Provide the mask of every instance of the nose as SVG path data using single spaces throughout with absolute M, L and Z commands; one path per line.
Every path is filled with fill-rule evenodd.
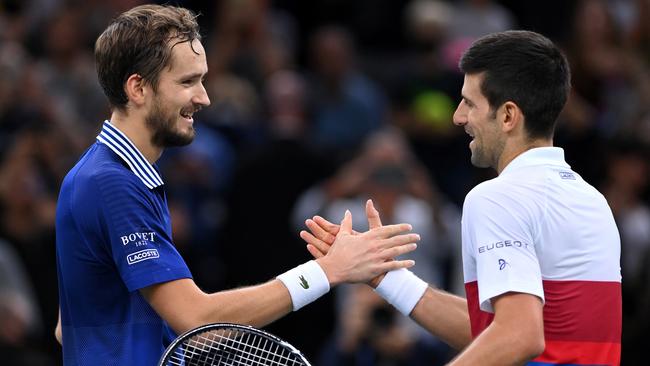
M 463 102 L 461 101 L 457 107 L 453 115 L 453 123 L 457 126 L 464 126 L 467 122 L 467 114 L 465 109 L 463 106 Z
M 194 97 L 193 99 L 193 103 L 196 104 L 203 106 L 201 107 L 206 107 L 210 105 L 211 103 L 208 95 L 203 84 L 201 82 L 199 85 L 199 89 L 197 93 Z

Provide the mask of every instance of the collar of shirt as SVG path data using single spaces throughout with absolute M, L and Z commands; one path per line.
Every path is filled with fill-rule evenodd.
M 127 136 L 107 120 L 103 124 L 101 132 L 97 137 L 97 141 L 104 144 L 108 147 L 115 153 L 122 158 L 125 163 L 129 166 L 131 170 L 143 183 L 147 188 L 152 189 L 163 185 L 164 183 L 159 173 L 145 158 Z
M 522 167 L 537 165 L 551 165 L 560 166 L 567 169 L 571 169 L 564 159 L 564 149 L 557 147 L 540 147 L 530 149 L 524 152 L 511 161 L 503 170 L 500 175 L 506 174 Z

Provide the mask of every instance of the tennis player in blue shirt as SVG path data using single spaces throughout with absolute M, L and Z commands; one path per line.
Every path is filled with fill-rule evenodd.
M 63 346 L 64 365 L 155 365 L 169 342 L 178 334 L 203 324 L 214 322 L 230 322 L 262 326 L 317 299 L 337 283 L 366 281 L 381 273 L 413 265 L 413 261 L 388 261 L 392 258 L 415 249 L 418 235 L 411 233 L 409 224 L 389 226 L 352 236 L 350 213 L 346 213 L 341 232 L 327 256 L 297 266 L 265 284 L 210 294 L 205 293 L 195 285 L 189 270 L 173 244 L 171 222 L 162 178 L 155 163 L 166 147 L 187 145 L 194 139 L 193 114 L 210 102 L 202 83 L 208 69 L 194 14 L 186 9 L 168 6 L 142 5 L 119 15 L 99 37 L 95 47 L 96 63 L 100 83 L 111 104 L 112 116 L 104 124 L 96 142 L 84 154 L 64 179 L 57 206 L 56 231 L 60 308 L 60 320 L 55 334 Z

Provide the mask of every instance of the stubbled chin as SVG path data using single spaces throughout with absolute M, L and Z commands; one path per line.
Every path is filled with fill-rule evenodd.
M 182 117 L 181 116 L 181 121 L 175 126 L 174 130 L 174 134 L 188 138 L 193 138 L 195 134 L 195 129 L 193 123 L 186 119 Z

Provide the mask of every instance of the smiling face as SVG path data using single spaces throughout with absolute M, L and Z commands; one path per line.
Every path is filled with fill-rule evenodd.
M 469 147 L 471 151 L 471 161 L 474 166 L 481 167 L 491 167 L 497 169 L 498 163 L 505 146 L 505 136 L 496 117 L 496 112 L 491 109 L 488 101 L 481 91 L 480 86 L 484 76 L 481 72 L 478 74 L 466 74 L 462 91 L 462 99 L 455 112 L 453 118 L 454 124 L 464 127 L 465 131 L 472 137 Z
M 210 104 L 206 91 L 203 85 L 203 79 L 208 71 L 204 47 L 198 39 L 191 42 L 185 42 L 179 43 L 173 46 L 170 66 L 163 69 L 160 76 L 157 88 L 150 102 L 151 106 L 145 118 L 146 123 L 152 134 L 151 141 L 153 145 L 162 148 L 187 145 L 193 141 L 195 135 L 193 113 Z

